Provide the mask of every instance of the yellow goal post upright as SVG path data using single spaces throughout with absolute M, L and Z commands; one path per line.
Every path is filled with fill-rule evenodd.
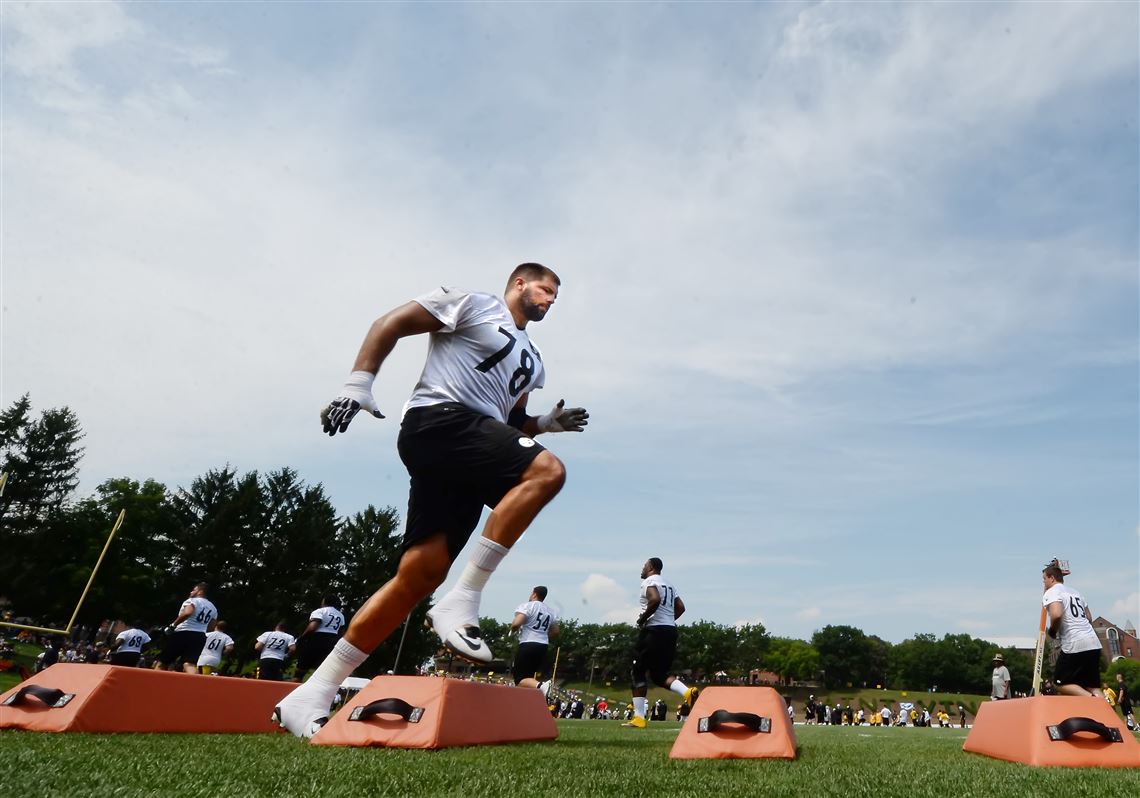
M 1035 655 L 1032 686 L 1031 695 L 1040 695 L 1040 687 L 1042 680 L 1045 641 L 1047 624 L 1047 609 L 1043 605 L 1041 609 Z M 1070 572 L 1069 560 L 1060 560 L 1055 558 L 1044 567 L 1056 567 L 1060 569 L 1063 576 L 1068 576 Z
M 86 585 L 81 595 L 73 613 L 66 627 L 62 629 L 48 628 L 0 621 L 0 626 L 42 633 L 66 635 L 70 634 L 72 628 L 103 560 L 116 534 L 120 528 L 125 518 L 125 508 L 119 514 L 109 533 L 103 548 L 92 570 Z M 6 476 L 0 478 L 0 491 L 2 489 Z

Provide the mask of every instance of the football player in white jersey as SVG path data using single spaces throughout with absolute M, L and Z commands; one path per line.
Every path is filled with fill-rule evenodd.
M 558 634 L 560 619 L 555 611 L 544 603 L 548 593 L 547 586 L 534 586 L 528 601 L 516 608 L 510 631 L 519 633 L 519 646 L 513 666 L 513 674 L 515 685 L 540 689 L 545 695 L 549 690 L 549 681 L 540 681 L 540 677 L 545 673 L 547 663 L 549 640 Z
M 311 670 L 319 666 L 332 650 L 344 629 L 345 619 L 341 611 L 341 602 L 336 595 L 329 594 L 323 597 L 321 605 L 309 615 L 309 623 L 298 638 L 298 647 L 299 651 L 296 672 L 296 681 L 303 681 L 305 675 Z
M 284 664 L 287 657 L 295 653 L 296 647 L 296 638 L 286 631 L 286 624 L 282 621 L 276 625 L 275 629 L 261 634 L 257 639 L 254 645 L 255 651 L 259 653 L 258 676 L 260 680 L 282 681 Z
M 543 320 L 559 294 L 560 278 L 542 264 L 526 263 L 513 269 L 503 297 L 443 287 L 391 311 L 373 322 L 358 353 L 353 370 L 339 395 L 321 413 L 322 427 L 329 436 L 344 432 L 360 409 L 383 419 L 371 390 L 379 368 L 401 338 L 428 333 L 429 345 L 423 372 L 404 409 L 397 450 L 412 477 L 403 550 L 397 573 L 357 611 L 345 634 L 310 678 L 276 707 L 274 715 L 283 726 L 298 736 L 310 736 L 323 724 L 340 683 L 442 583 L 477 525 L 484 505 L 493 510 L 457 583 L 429 612 L 428 619 L 439 638 L 451 651 L 479 663 L 494 658 L 479 634 L 479 606 L 483 587 L 500 562 L 541 510 L 558 494 L 566 478 L 562 462 L 533 439 L 539 434 L 584 430 L 589 414 L 582 408 L 567 408 L 561 400 L 544 416 L 527 415 L 528 394 L 545 383 L 542 354 L 529 337 L 527 324 Z
M 204 583 L 197 583 L 186 600 L 181 606 L 177 618 L 167 627 L 165 645 L 154 669 L 166 669 L 181 659 L 183 672 L 193 674 L 197 673 L 197 661 L 205 644 L 206 632 L 209 625 L 218 615 L 216 608 L 206 597 L 208 586 Z
M 636 622 L 640 630 L 634 653 L 632 668 L 632 691 L 635 716 L 624 727 L 646 728 L 648 679 L 682 696 L 684 706 L 690 709 L 699 691 L 696 687 L 690 688 L 669 672 L 675 656 L 677 640 L 676 620 L 685 612 L 685 606 L 672 585 L 661 577 L 663 562 L 658 558 L 652 557 L 642 566 L 640 603 L 642 610 Z
M 1091 623 L 1092 615 L 1079 592 L 1064 584 L 1064 574 L 1059 566 L 1050 564 L 1043 569 L 1043 605 L 1048 611 L 1048 635 L 1055 639 L 1059 637 L 1061 652 L 1055 664 L 1054 678 L 1059 694 L 1103 697 L 1099 669 L 1102 652 L 1101 644 Z
M 115 639 L 110 656 L 110 664 L 136 668 L 141 658 L 141 649 L 151 642 L 151 637 L 137 625 L 119 633 Z
M 222 658 L 230 656 L 236 643 L 228 634 L 226 630 L 227 626 L 225 620 L 217 620 L 214 625 L 213 630 L 207 633 L 205 644 L 197 662 L 199 674 L 210 675 L 215 673 L 220 666 Z

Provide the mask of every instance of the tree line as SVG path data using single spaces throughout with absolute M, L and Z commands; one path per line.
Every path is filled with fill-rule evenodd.
M 170 622 L 195 581 L 205 581 L 242 659 L 253 659 L 252 640 L 281 620 L 297 633 L 326 592 L 339 594 L 348 616 L 395 573 L 401 551 L 400 518 L 394 507 L 370 507 L 340 518 L 320 485 L 307 485 L 292 468 L 239 474 L 229 465 L 209 471 L 175 490 L 155 480 L 122 477 L 105 480 L 91 496 L 75 499 L 84 438 L 77 416 L 68 408 L 43 410 L 37 417 L 26 394 L 0 413 L 0 469 L 10 474 L 0 505 L 0 603 L 44 626 L 61 626 L 68 620 L 117 514 L 126 509 L 127 522 L 107 554 L 76 624 L 96 628 L 102 620 L 117 618 L 149 628 Z M 812 681 L 830 688 L 877 686 L 967 692 L 988 691 L 992 655 L 1002 650 L 1016 691 L 1029 690 L 1032 664 L 1028 657 L 971 636 L 919 634 L 895 645 L 851 626 L 829 625 L 815 632 L 810 641 L 770 636 L 762 625 L 728 626 L 703 620 L 682 625 L 675 668 L 708 679 L 723 670 L 731 679 L 746 679 L 753 669 L 774 672 L 783 683 Z M 637 629 L 628 624 L 593 624 L 567 618 L 553 647 L 559 651 L 558 676 L 581 681 L 626 682 Z M 434 653 L 437 641 L 423 626 L 427 603 L 413 611 L 398 669 L 407 673 Z M 480 626 L 491 648 L 509 662 L 517 645 L 506 620 L 483 618 Z M 397 632 L 376 651 L 360 672 L 366 676 L 394 667 L 400 636 Z

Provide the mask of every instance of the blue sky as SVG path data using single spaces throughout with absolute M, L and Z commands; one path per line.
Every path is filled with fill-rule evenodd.
M 1042 562 L 1065 556 L 1095 613 L 1140 622 L 1140 398 L 1138 390 L 1138 8 L 1133 4 L 220 4 L 3 4 L 3 342 L 0 402 L 30 391 L 37 407 L 71 405 L 88 431 L 83 491 L 112 476 L 155 477 L 174 487 L 226 462 L 241 470 L 295 466 L 309 482 L 322 482 L 342 513 L 406 501 L 406 475 L 395 451 L 396 420 L 358 419 L 347 436 L 322 437 L 316 413 L 337 391 L 372 318 L 441 283 L 497 292 L 514 263 L 538 259 L 560 272 L 564 289 L 553 312 L 532 332 L 545 354 L 549 380 L 532 407 L 563 398 L 592 410 L 589 432 L 546 441 L 568 464 L 569 483 L 507 559 L 485 594 L 484 612 L 504 619 L 539 581 L 573 618 L 632 620 L 641 562 L 659 555 L 694 617 L 729 623 L 760 620 L 775 634 L 805 637 L 827 623 L 849 623 L 895 642 L 922 631 L 1022 642 L 1035 632 Z M 383 409 L 395 416 L 419 373 L 425 342 L 404 341 L 382 369 L 375 393 Z

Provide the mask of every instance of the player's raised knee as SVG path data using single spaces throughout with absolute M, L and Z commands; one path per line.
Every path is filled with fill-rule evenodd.
M 566 482 L 566 469 L 561 460 L 548 451 L 544 451 L 533 461 L 524 476 L 524 480 L 528 481 L 532 480 L 543 488 L 552 497 L 558 493 Z

